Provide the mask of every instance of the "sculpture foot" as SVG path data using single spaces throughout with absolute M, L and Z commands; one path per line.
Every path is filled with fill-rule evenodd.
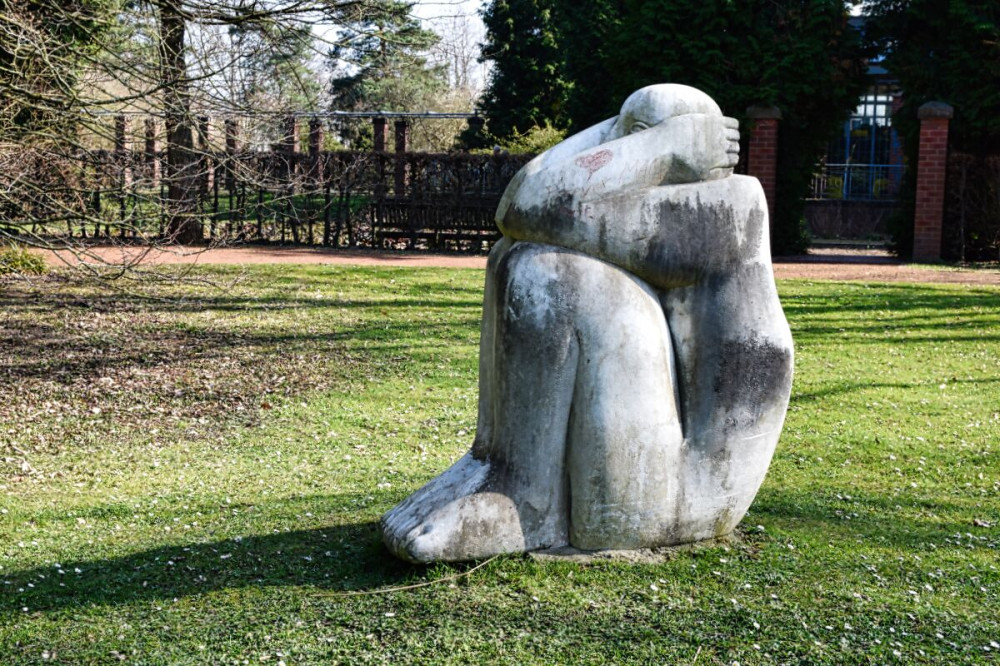
M 435 561 L 460 561 L 480 559 L 499 554 L 521 552 L 555 544 L 540 543 L 540 534 L 526 534 L 522 524 L 521 513 L 515 501 L 506 494 L 495 489 L 496 481 L 489 462 L 477 460 L 468 452 L 449 469 L 410 496 L 383 516 L 380 526 L 385 544 L 394 555 L 411 562 L 424 563 Z

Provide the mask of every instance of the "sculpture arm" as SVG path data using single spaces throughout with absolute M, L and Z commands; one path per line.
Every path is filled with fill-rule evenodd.
M 647 247 L 650 243 L 669 244 L 680 242 L 681 238 L 651 227 L 646 211 L 642 210 L 646 192 L 671 183 L 694 183 L 719 179 L 730 175 L 738 157 L 738 133 L 735 120 L 716 116 L 690 114 L 671 118 L 652 128 L 582 151 L 570 159 L 531 169 L 531 162 L 518 175 L 520 182 L 498 211 L 498 224 L 505 235 L 515 239 L 547 243 L 588 253 L 625 268 L 661 287 L 676 286 L 677 273 L 674 267 L 637 262 L 639 256 L 667 257 L 671 254 Z M 671 224 L 668 218 L 656 227 Z
M 702 282 L 711 275 L 724 275 L 749 262 L 757 262 L 769 254 L 767 234 L 767 208 L 762 189 L 756 179 L 743 175 L 706 182 L 670 185 L 618 193 L 599 199 L 569 203 L 562 211 L 553 211 L 537 224 L 530 240 L 576 250 L 621 267 L 659 289 L 670 289 Z M 737 214 L 730 201 L 748 202 L 745 212 Z
M 497 222 L 504 234 L 517 239 L 552 242 L 551 238 L 535 237 L 536 232 L 549 233 L 539 221 L 565 209 L 568 203 L 598 200 L 625 191 L 667 184 L 714 180 L 731 174 L 738 158 L 739 133 L 734 119 L 702 114 L 690 114 L 670 118 L 647 130 L 584 149 L 568 157 L 569 150 L 581 144 L 571 139 L 556 147 L 551 154 L 545 153 L 526 165 L 515 177 L 505 192 L 497 212 Z

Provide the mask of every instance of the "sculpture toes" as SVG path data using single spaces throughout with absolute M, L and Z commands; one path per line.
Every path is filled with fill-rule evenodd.
M 490 468 L 489 463 L 477 460 L 470 452 L 447 470 L 387 513 L 381 520 L 383 540 L 389 550 L 402 559 L 418 563 L 437 561 L 458 561 L 482 558 L 501 553 L 524 551 L 525 545 L 518 510 L 513 500 L 504 494 L 487 490 Z
M 525 544 L 516 507 L 511 499 L 499 493 L 484 492 L 458 498 L 417 521 L 393 511 L 386 515 L 382 522 L 384 540 L 388 548 L 400 558 L 417 563 L 426 563 L 436 561 L 461 561 L 479 559 L 503 553 L 524 552 Z

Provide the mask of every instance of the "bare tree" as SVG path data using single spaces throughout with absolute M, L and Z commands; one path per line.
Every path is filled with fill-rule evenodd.
M 327 26 L 318 32 L 329 40 L 339 15 L 365 7 L 364 0 L 184 0 L 49 0 L 31 3 L 14 1 L 0 4 L 0 234 L 43 247 L 86 253 L 86 246 L 56 231 L 77 226 L 107 240 L 125 237 L 148 244 L 167 242 L 200 243 L 205 238 L 199 197 L 204 196 L 206 140 L 200 134 L 199 116 L 210 112 L 240 114 L 254 101 L 247 96 L 219 97 L 219 83 L 246 62 L 275 62 L 273 77 L 288 80 L 287 52 L 275 54 L 288 44 L 287 35 L 297 36 L 300 57 L 313 57 L 329 48 L 313 31 L 314 26 Z M 141 169 L 124 145 L 134 141 L 137 129 L 126 122 L 110 122 L 117 113 L 142 113 L 165 130 L 164 196 L 152 189 L 141 193 Z M 105 211 L 108 196 L 122 200 L 113 219 Z M 218 49 L 211 37 L 236 36 L 227 49 Z M 319 85 L 302 75 L 303 87 Z M 149 220 L 165 221 L 161 230 Z
M 123 264 L 134 264 L 150 249 L 174 243 L 201 244 L 210 239 L 249 238 L 244 220 L 254 216 L 259 229 L 267 215 L 283 234 L 289 220 L 291 240 L 298 240 L 302 195 L 337 211 L 324 222 L 337 228 L 354 203 L 342 185 L 329 180 L 321 186 L 316 176 L 320 163 L 312 154 L 289 161 L 287 151 L 330 147 L 340 116 L 310 119 L 310 131 L 290 132 L 287 115 L 326 108 L 320 70 L 331 50 L 357 35 L 358 17 L 377 9 L 375 0 L 9 0 L 0 0 L 0 236 L 44 248 L 68 251 L 95 271 L 120 275 Z M 445 36 L 433 61 L 450 69 L 448 89 L 412 110 L 469 111 L 475 90 L 473 32 L 465 22 L 457 20 L 438 28 Z M 463 120 L 436 120 L 412 122 L 411 149 L 448 150 Z M 111 266 L 90 249 L 95 242 L 134 246 Z M 224 209 L 218 205 L 220 183 L 228 196 Z M 222 233 L 215 227 L 223 214 L 229 222 Z M 361 237 L 345 218 L 353 242 Z M 317 213 L 305 210 L 310 226 Z M 351 36 L 344 28 L 350 18 Z

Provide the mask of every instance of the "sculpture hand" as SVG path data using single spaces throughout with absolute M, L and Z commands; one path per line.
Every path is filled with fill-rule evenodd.
M 719 179 L 731 175 L 739 157 L 739 138 L 738 121 L 733 118 L 703 114 L 688 114 L 669 118 L 650 130 L 663 135 L 663 141 L 669 147 L 666 151 L 673 163 L 663 184 L 694 182 Z
M 723 117 L 721 143 L 725 153 L 722 163 L 708 171 L 706 181 L 731 176 L 739 160 L 740 140 L 739 123 L 735 118 Z

